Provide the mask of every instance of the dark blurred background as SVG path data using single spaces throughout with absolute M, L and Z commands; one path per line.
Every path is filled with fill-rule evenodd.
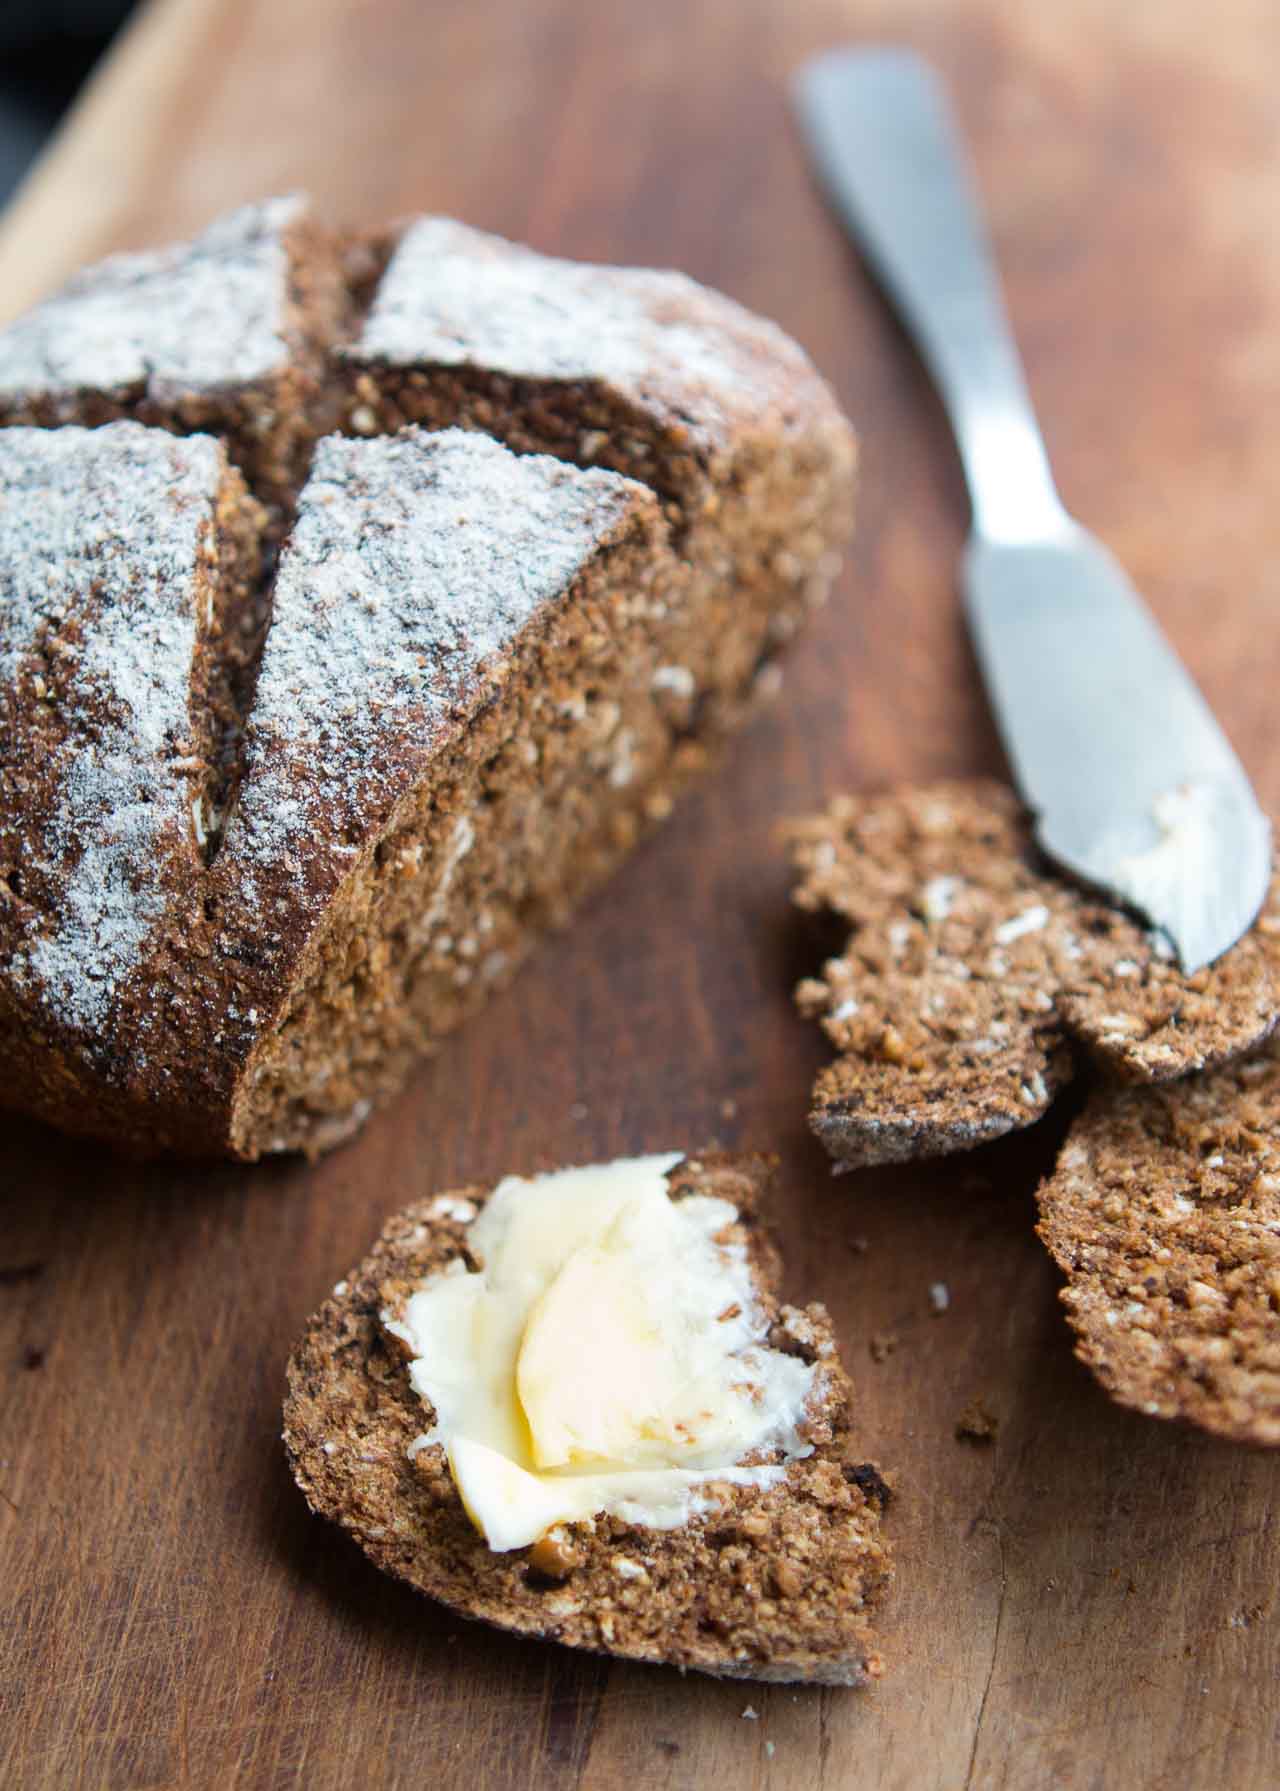
M 0 0 L 0 204 L 7 201 L 105 48 L 134 7 L 134 0 Z

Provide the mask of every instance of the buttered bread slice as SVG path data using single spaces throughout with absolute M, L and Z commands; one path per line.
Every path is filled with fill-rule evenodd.
M 421 1201 L 389 1223 L 370 1257 L 340 1284 L 314 1319 L 290 1364 L 284 1435 L 296 1477 L 314 1510 L 347 1528 L 376 1564 L 462 1612 L 511 1630 L 591 1649 L 734 1677 L 860 1684 L 880 1673 L 869 1624 L 890 1577 L 880 1522 L 888 1491 L 875 1468 L 850 1458 L 851 1394 L 823 1308 L 779 1305 L 776 1256 L 760 1225 L 773 1170 L 763 1158 L 671 1154 L 503 1181 Z

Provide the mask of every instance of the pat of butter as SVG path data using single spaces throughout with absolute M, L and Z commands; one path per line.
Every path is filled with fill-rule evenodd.
M 528 1545 L 556 1523 L 591 1514 L 590 1510 L 569 1513 L 563 1489 L 532 1474 L 500 1452 L 465 1437 L 457 1437 L 447 1450 L 449 1466 L 469 1518 L 496 1552 Z
M 634 1460 L 647 1440 L 675 1441 L 679 1393 L 655 1300 L 634 1277 L 625 1256 L 604 1242 L 576 1249 L 535 1303 L 525 1327 L 516 1366 L 518 1396 L 530 1429 L 533 1460 L 539 1469 L 591 1462 Z M 584 1340 L 598 1339 L 602 1347 L 583 1357 Z
M 652 1528 L 675 1528 L 702 1507 L 699 1489 L 709 1480 L 768 1485 L 785 1471 L 777 1462 L 742 1464 L 748 1454 L 781 1454 L 784 1460 L 810 1452 L 798 1431 L 812 1388 L 813 1368 L 767 1346 L 744 1248 L 716 1241 L 736 1216 L 731 1204 L 700 1195 L 671 1201 L 664 1177 L 682 1158 L 674 1154 L 501 1182 L 469 1229 L 468 1246 L 484 1267 L 470 1273 L 460 1261 L 423 1284 L 389 1326 L 411 1348 L 411 1384 L 436 1410 L 436 1427 L 414 1445 L 442 1444 L 467 1512 L 495 1551 L 525 1546 L 554 1526 L 607 1512 Z

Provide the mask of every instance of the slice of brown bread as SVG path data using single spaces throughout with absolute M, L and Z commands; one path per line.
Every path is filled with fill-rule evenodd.
M 93 425 L 126 417 L 184 434 L 202 430 L 224 437 L 231 456 L 267 500 L 288 505 L 318 429 L 327 353 L 351 306 L 339 243 L 316 223 L 305 197 L 295 195 L 249 204 L 219 218 L 190 243 L 107 258 L 72 277 L 61 289 L 0 333 L 0 423 Z
M 1113 1399 L 1148 1415 L 1182 1420 L 1234 1440 L 1280 1447 L 1280 1046 L 1273 1038 L 1258 1053 L 1213 1072 L 1161 1088 L 1098 1090 L 1070 1130 L 1055 1170 L 1039 1190 L 1040 1235 L 1068 1279 L 1061 1296 L 1076 1336 L 1076 1351 Z
M 164 953 L 126 916 L 116 971 L 96 978 L 93 936 L 66 907 L 55 922 L 103 996 L 91 1025 L 36 977 L 20 999 L 37 1020 L 31 1041 L 6 1055 L 8 1102 L 132 1147 L 256 1157 L 266 1150 L 327 1149 L 401 1084 L 413 1061 L 509 977 L 543 929 L 564 923 L 777 682 L 772 657 L 829 585 L 849 521 L 854 456 L 850 428 L 802 353 L 776 330 L 679 277 L 537 262 L 541 303 L 560 281 L 567 296 L 557 352 L 598 375 L 535 385 L 484 368 L 485 409 L 463 398 L 444 356 L 405 371 L 426 421 L 469 428 L 390 436 L 403 412 L 346 416 L 353 440 L 317 436 L 340 412 L 362 340 L 359 317 L 397 314 L 435 265 L 383 253 L 338 252 L 295 201 L 270 201 L 222 219 L 192 245 L 102 263 L 0 336 L 0 416 L 49 424 L 132 415 L 181 433 L 208 421 L 270 510 L 261 584 L 217 643 L 209 762 L 202 735 L 193 758 L 209 797 L 209 835 L 166 924 Z M 467 276 L 495 354 L 503 331 L 523 335 L 522 251 L 449 225 L 460 242 L 488 244 Z M 22 584 L 24 538 L 0 505 L 0 589 Z M 16 806 L 3 816 L 19 881 L 37 843 Z M 160 767 L 143 754 L 123 770 L 147 795 Z M 71 828 L 81 784 L 52 766 Z M 147 1008 L 149 1044 L 135 1047 L 132 1014 Z M 0 915 L 0 983 L 14 959 Z M 39 700 L 22 684 L 5 698 L 18 707 Z M 603 467 L 609 459 L 644 473 L 643 483 Z M 92 743 L 94 701 L 83 702 L 82 733 Z M 122 531 L 121 566 L 143 544 Z M 614 407 L 603 430 L 595 406 L 605 391 Z M 617 384 L 626 365 L 643 370 L 638 386 Z M 413 306 L 399 325 L 418 344 Z
M 925 1157 L 974 1146 L 1040 1119 L 1085 1055 L 1109 1078 L 1137 1082 L 1165 1082 L 1231 1059 L 1265 1039 L 1280 1017 L 1280 916 L 1275 889 L 1255 927 L 1211 968 L 1186 978 L 1161 942 L 1135 920 L 1053 872 L 1034 847 L 1026 816 L 1013 791 L 992 781 L 958 781 L 835 800 L 825 814 L 791 825 L 786 836 L 799 877 L 795 903 L 848 929 L 843 949 L 796 990 L 802 1012 L 818 1019 L 841 1055 L 817 1077 L 809 1123 L 835 1160 L 852 1166 Z
M 401 1346 L 385 1331 L 379 1314 L 398 1311 L 416 1284 L 466 1254 L 468 1224 L 491 1190 L 474 1188 L 417 1202 L 388 1224 L 370 1256 L 341 1283 L 312 1320 L 289 1365 L 284 1435 L 293 1471 L 313 1510 L 347 1529 L 376 1565 L 465 1614 L 515 1632 L 616 1655 L 740 1678 L 861 1685 L 882 1671 L 868 1626 L 890 1578 L 888 1546 L 880 1532 L 888 1490 L 875 1467 L 851 1459 L 851 1392 L 822 1306 L 794 1309 L 777 1301 L 778 1260 L 762 1226 L 774 1166 L 761 1157 L 709 1154 L 680 1163 L 667 1177 L 672 1199 L 708 1193 L 733 1203 L 740 1216 L 727 1241 L 746 1246 L 771 1346 L 820 1365 L 806 1425 L 814 1453 L 788 1463 L 783 1480 L 768 1488 L 721 1484 L 714 1509 L 676 1530 L 644 1529 L 610 1517 L 558 1528 L 534 1547 L 494 1554 L 466 1515 L 438 1444 L 407 1454 L 432 1414 L 410 1387 Z

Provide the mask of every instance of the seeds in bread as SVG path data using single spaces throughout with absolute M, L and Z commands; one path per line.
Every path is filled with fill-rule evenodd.
M 807 1424 L 813 1454 L 789 1461 L 778 1485 L 708 1487 L 715 1505 L 676 1530 L 646 1529 L 610 1517 L 561 1527 L 544 1543 L 495 1554 L 468 1518 L 439 1447 L 408 1450 L 424 1428 L 424 1404 L 411 1390 L 400 1346 L 385 1330 L 379 1314 L 400 1309 L 415 1285 L 465 1255 L 468 1225 L 491 1191 L 473 1188 L 419 1202 L 388 1224 L 370 1257 L 347 1277 L 313 1319 L 290 1363 L 284 1433 L 293 1471 L 313 1510 L 346 1528 L 376 1564 L 459 1611 L 512 1631 L 633 1659 L 665 1662 L 729 1677 L 859 1684 L 880 1675 L 869 1624 L 889 1582 L 888 1550 L 879 1528 L 887 1488 L 873 1467 L 850 1461 L 850 1392 L 822 1307 L 795 1310 L 776 1301 L 777 1258 L 761 1227 L 773 1170 L 765 1158 L 709 1155 L 681 1162 L 668 1176 L 669 1195 L 707 1194 L 729 1201 L 740 1215 L 729 1240 L 745 1246 L 771 1345 L 817 1365 Z
M 342 252 L 288 199 L 232 213 L 190 245 L 101 263 L 0 336 L 0 420 L 44 426 L 136 417 L 177 434 L 211 428 L 269 511 L 260 581 L 235 630 L 220 634 L 209 682 L 216 764 L 195 753 L 215 824 L 166 920 L 161 960 L 142 931 L 104 988 L 112 1014 L 88 1027 L 33 984 L 41 1014 L 33 1035 L 4 1054 L 6 1100 L 59 1123 L 137 1149 L 240 1156 L 333 1146 L 401 1085 L 415 1061 L 510 978 L 543 930 L 564 924 L 773 688 L 772 659 L 829 586 L 850 515 L 854 451 L 850 428 L 803 354 L 773 328 L 679 278 L 539 262 L 538 303 L 561 281 L 574 377 L 526 381 L 477 365 L 466 389 L 409 300 L 433 258 L 386 263 L 389 246 Z M 363 312 L 397 321 L 401 379 L 435 433 L 389 438 L 407 419 L 389 400 L 372 421 L 342 403 L 352 377 L 373 378 L 376 357 L 357 366 Z M 488 237 L 468 276 L 489 333 L 479 348 L 528 336 L 523 252 Z M 151 1004 L 168 1013 L 166 1052 L 135 1046 L 132 1015 Z M 0 586 L 21 579 L 22 537 L 0 510 Z M 4 816 L 18 877 L 34 846 L 15 807 Z M 0 986 L 13 956 L 13 914 L 0 913 Z M 158 767 L 142 757 L 126 769 L 147 797 Z M 68 777 L 60 797 L 76 825 L 79 782 Z M 86 700 L 76 722 L 91 743 L 97 710 Z M 435 219 L 430 228 L 468 244 L 476 234 Z M 355 440 L 323 440 L 337 419 Z M 626 296 L 642 286 L 662 315 Z M 619 386 L 626 363 L 643 376 Z
M 1129 916 L 1053 873 L 1034 848 L 1025 814 L 1012 790 L 993 782 L 965 780 L 835 800 L 825 814 L 790 826 L 787 841 L 800 878 L 795 903 L 849 929 L 843 949 L 796 990 L 801 1012 L 818 1019 L 840 1054 L 816 1081 L 809 1123 L 835 1160 L 852 1166 L 930 1156 L 977 1145 L 1038 1120 L 1077 1071 L 1077 1046 L 1112 1080 L 1163 1083 L 1226 1061 L 1259 1044 L 1280 1019 L 1280 916 L 1274 891 L 1254 928 L 1212 967 L 1187 979 L 1157 938 Z
M 1147 1415 L 1180 1419 L 1233 1440 L 1280 1447 L 1280 1046 L 1272 1039 L 1259 1052 L 1223 1068 L 1161 1088 L 1097 1090 L 1071 1128 L 1054 1171 L 1039 1190 L 1039 1233 L 1068 1279 L 1062 1295 L 1080 1355 L 1112 1398 Z

